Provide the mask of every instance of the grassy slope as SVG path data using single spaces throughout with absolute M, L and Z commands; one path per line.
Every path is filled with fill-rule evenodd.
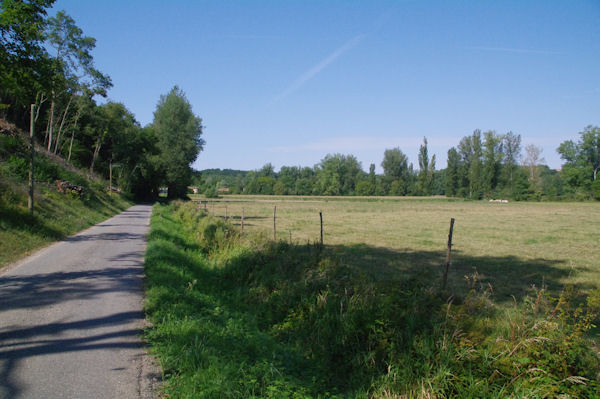
M 438 291 L 439 271 L 428 270 L 415 261 L 412 272 L 389 274 L 384 280 L 375 278 L 362 262 L 353 262 L 348 254 L 378 250 L 372 247 L 334 246 L 275 244 L 255 233 L 240 238 L 235 228 L 219 218 L 204 217 L 195 204 L 155 206 L 146 261 L 148 314 L 155 327 L 146 333 L 168 377 L 166 392 L 172 398 L 274 397 L 401 397 L 428 398 L 455 397 L 556 397 L 563 393 L 577 398 L 594 397 L 600 388 L 600 361 L 590 346 L 590 329 L 600 310 L 600 289 L 593 290 L 585 302 L 578 302 L 570 288 L 555 296 L 543 288 L 532 289 L 509 307 L 495 304 L 493 294 L 471 274 L 463 294 L 456 295 L 450 305 L 445 300 L 449 295 Z
M 5 130 L 0 137 L 0 267 L 15 261 L 40 248 L 99 222 L 129 207 L 131 202 L 116 194 L 111 198 L 105 191 L 106 183 L 88 180 L 84 173 L 66 165 L 58 158 L 49 158 L 39 153 L 36 160 L 36 175 L 34 216 L 30 216 L 27 207 L 27 168 L 26 147 L 24 139 L 17 133 L 7 134 Z M 61 178 L 85 187 L 85 193 L 82 198 L 59 193 L 52 181 Z

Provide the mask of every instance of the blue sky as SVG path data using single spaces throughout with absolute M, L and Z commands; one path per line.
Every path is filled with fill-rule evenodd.
M 549 1 L 261 1 L 57 0 L 54 10 L 66 9 L 85 33 L 98 39 L 93 53 L 97 68 L 111 76 L 114 84 L 108 98 L 126 104 L 142 125 L 151 123 L 158 99 L 176 84 L 186 93 L 195 113 L 203 119 L 206 146 L 193 166 L 197 169 L 213 168 L 256 169 L 270 161 L 277 169 L 283 165 L 313 166 L 329 153 L 354 154 L 366 169 L 374 162 L 380 172 L 384 149 L 399 147 L 416 166 L 418 147 L 427 136 L 430 154 L 436 154 L 438 168 L 445 168 L 447 150 L 476 129 L 521 133 L 523 146 L 531 143 L 539 146 L 548 165 L 559 169 L 561 162 L 556 149 L 563 140 L 577 139 L 580 131 L 589 124 L 600 125 L 600 0 Z

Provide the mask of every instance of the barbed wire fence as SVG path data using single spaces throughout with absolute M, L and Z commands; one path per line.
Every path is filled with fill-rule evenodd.
M 199 204 L 199 208 L 204 210 L 205 213 L 214 217 L 221 218 L 227 221 L 237 219 L 230 210 L 229 203 L 225 202 L 213 200 L 194 200 Z M 453 237 L 455 218 L 451 218 L 447 241 L 446 254 L 445 260 L 442 264 L 443 270 L 443 276 L 441 284 L 442 290 L 446 290 L 449 270 L 452 264 L 451 259 L 453 243 Z M 319 209 L 319 225 L 320 233 L 318 241 L 322 248 L 324 244 L 324 234 L 323 211 Z M 240 232 L 243 236 L 246 223 L 246 216 L 245 207 L 241 205 L 241 211 L 239 211 L 239 220 Z M 277 241 L 277 205 L 273 205 L 273 214 L 272 218 L 273 222 L 273 241 Z M 293 245 L 292 229 L 289 229 L 289 243 Z M 222 206 L 217 207 L 218 203 Z M 263 229 L 268 230 L 266 226 Z

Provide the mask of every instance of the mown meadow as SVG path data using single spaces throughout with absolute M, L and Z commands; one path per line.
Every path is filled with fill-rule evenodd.
M 235 195 L 214 199 L 195 198 L 201 209 L 208 200 L 206 208 L 211 215 L 222 218 L 226 216 L 232 224 L 240 228 L 242 209 L 244 209 L 244 227 L 246 232 L 258 232 L 273 237 L 273 211 L 276 206 L 276 230 L 278 239 L 288 241 L 291 235 L 293 243 L 313 242 L 320 239 L 319 211 L 323 213 L 324 243 L 338 248 L 339 255 L 363 266 L 377 278 L 429 269 L 437 271 L 445 259 L 450 218 L 455 218 L 453 239 L 452 268 L 449 276 L 455 289 L 461 289 L 464 276 L 477 272 L 481 282 L 490 283 L 497 292 L 505 296 L 522 295 L 534 284 L 539 287 L 543 283 L 558 289 L 566 284 L 574 284 L 585 291 L 596 286 L 600 278 L 600 248 L 597 244 L 599 239 L 600 215 L 598 202 L 517 202 L 501 203 L 482 201 L 465 201 L 460 199 L 411 197 L 307 197 L 239 196 Z
M 234 197 L 206 206 L 192 202 L 155 206 L 146 259 L 147 314 L 153 326 L 145 333 L 166 375 L 165 393 L 170 397 L 289 397 L 424 398 L 587 397 L 595 397 L 600 388 L 597 323 L 600 307 L 595 229 L 600 225 L 595 203 L 486 203 L 439 199 L 375 199 Z M 440 286 L 450 216 L 456 218 L 452 264 L 447 289 Z M 319 210 L 324 215 L 324 245 L 319 244 Z M 273 241 L 273 206 L 277 206 L 277 241 Z M 244 235 L 240 234 L 240 208 L 244 207 Z

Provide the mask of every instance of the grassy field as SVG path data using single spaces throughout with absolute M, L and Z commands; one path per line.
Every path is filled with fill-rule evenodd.
M 556 234 L 552 216 L 562 215 L 561 223 L 575 230 L 574 222 L 593 220 L 593 204 L 497 204 L 427 199 L 373 199 L 229 197 L 213 205 L 215 216 L 208 215 L 193 202 L 154 206 L 146 258 L 146 311 L 152 325 L 145 333 L 166 375 L 165 396 L 175 398 L 595 398 L 600 388 L 600 360 L 597 346 L 600 299 L 593 253 L 580 253 L 568 262 L 565 253 L 572 248 L 543 250 L 562 243 L 566 247 L 581 244 L 567 235 L 554 241 L 540 240 L 540 236 Z M 448 289 L 440 288 L 448 219 L 456 217 L 456 255 Z M 318 210 L 325 212 L 325 245 L 306 242 L 318 240 Z M 272 241 L 272 210 L 276 203 L 281 240 Z M 240 235 L 235 209 L 243 206 L 246 222 L 244 235 Z M 489 221 L 511 221 L 512 226 L 497 230 L 484 228 Z M 296 226 L 290 245 L 284 218 L 287 214 L 289 226 Z M 535 246 L 542 253 L 553 251 L 543 259 L 532 253 Z M 395 229 L 377 228 L 387 223 L 407 227 Z M 594 228 L 580 229 L 592 237 Z M 525 242 L 510 245 L 511 237 Z M 229 221 L 224 221 L 226 203 Z M 592 239 L 583 244 L 593 247 Z
M 373 197 L 280 197 L 258 196 L 226 196 L 219 199 L 194 198 L 195 201 L 208 201 L 207 209 L 211 214 L 225 218 L 225 211 L 233 224 L 239 227 L 241 213 L 244 208 L 245 231 L 273 235 L 273 207 L 277 207 L 277 239 L 289 240 L 290 233 L 295 244 L 319 240 L 320 232 L 319 212 L 323 211 L 325 244 L 339 247 L 343 257 L 384 279 L 398 273 L 410 273 L 419 267 L 437 270 L 444 261 L 450 218 L 455 218 L 452 261 L 451 282 L 456 288 L 463 287 L 464 276 L 477 271 L 481 282 L 492 284 L 498 300 L 510 299 L 510 295 L 521 296 L 534 284 L 539 287 L 544 283 L 552 289 L 558 289 L 566 284 L 573 284 L 586 291 L 596 286 L 600 280 L 600 203 L 542 203 L 528 202 L 496 203 L 439 198 Z

